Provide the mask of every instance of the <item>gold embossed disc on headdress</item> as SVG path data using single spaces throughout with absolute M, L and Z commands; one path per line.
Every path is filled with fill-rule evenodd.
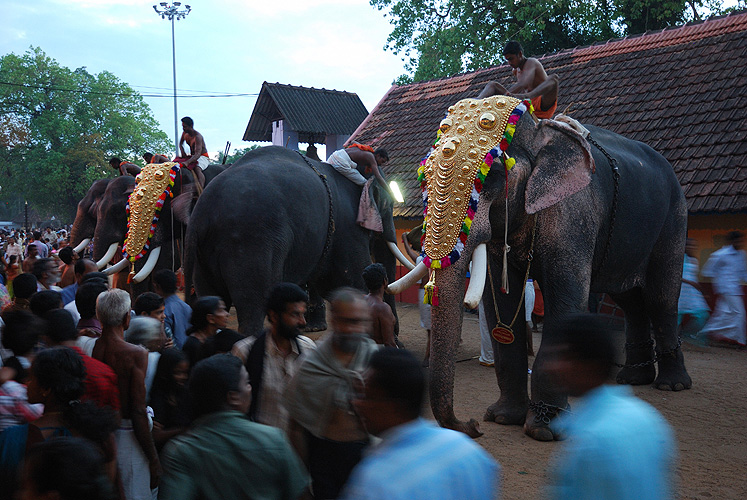
M 428 218 L 424 249 L 426 254 L 433 260 L 438 260 L 449 255 L 456 245 L 468 207 L 476 175 L 488 152 L 499 144 L 503 136 L 510 115 L 521 101 L 507 96 L 494 96 L 483 99 L 465 99 L 450 107 L 448 115 L 441 123 L 441 136 L 436 148 L 426 161 L 425 172 L 428 189 Z
M 125 248 L 128 256 L 133 257 L 139 254 L 143 249 L 148 240 L 153 219 L 156 213 L 157 201 L 170 184 L 170 170 L 176 163 L 168 162 L 159 164 L 147 164 L 136 178 L 136 184 L 133 192 L 129 198 L 130 212 L 127 237 L 125 241 Z

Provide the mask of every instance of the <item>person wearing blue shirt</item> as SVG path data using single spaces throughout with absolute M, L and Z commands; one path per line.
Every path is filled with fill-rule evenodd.
M 374 353 L 354 404 L 369 432 L 380 437 L 382 442 L 371 449 L 353 471 L 341 498 L 347 500 L 360 499 L 415 500 L 419 499 L 438 500 L 479 500 L 499 498 L 500 466 L 488 453 L 463 433 L 441 428 L 432 422 L 421 418 L 422 406 L 426 388 L 426 377 L 416 357 L 407 350 L 386 347 Z
M 175 273 L 168 269 L 161 269 L 153 274 L 152 281 L 154 292 L 164 298 L 165 308 L 165 317 L 164 324 L 166 335 L 173 339 L 175 347 L 181 349 L 187 338 L 186 332 L 191 326 L 190 322 L 192 311 L 191 307 L 182 300 L 176 295 L 177 285 L 177 281 Z
M 617 351 L 612 332 L 606 319 L 598 315 L 585 313 L 571 315 L 561 320 L 554 337 L 544 340 L 552 342 L 548 347 L 548 370 L 569 394 L 580 398 L 572 412 L 567 412 L 551 424 L 555 431 L 568 438 L 551 465 L 550 483 L 545 497 L 550 499 L 599 500 L 661 500 L 674 498 L 674 481 L 676 466 L 676 447 L 673 431 L 661 414 L 652 406 L 634 396 L 630 387 L 610 385 Z

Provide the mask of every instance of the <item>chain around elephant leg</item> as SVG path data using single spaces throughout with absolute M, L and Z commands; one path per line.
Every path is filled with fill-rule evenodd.
M 524 425 L 524 430 L 527 435 L 538 441 L 546 441 L 561 440 L 564 438 L 559 431 L 552 429 L 550 425 L 553 419 L 562 413 L 570 411 L 570 405 L 567 405 L 563 408 L 546 403 L 541 401 L 529 401 L 529 408 Z
M 626 364 L 617 364 L 621 369 L 615 380 L 620 384 L 633 385 L 643 385 L 652 383 L 656 376 L 654 348 L 654 343 L 653 338 L 639 342 L 629 342 L 625 344 L 626 358 Z

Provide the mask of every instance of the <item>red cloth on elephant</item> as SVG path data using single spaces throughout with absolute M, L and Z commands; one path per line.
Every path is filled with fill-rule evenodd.
M 380 233 L 383 233 L 383 223 L 374 199 L 371 193 L 372 185 L 375 180 L 372 176 L 363 187 L 361 195 L 356 223 L 364 228 Z
M 532 313 L 538 316 L 544 317 L 544 302 L 542 293 L 536 281 L 534 281 L 535 297 L 534 307 Z
M 545 111 L 541 111 L 542 95 L 532 99 L 532 105 L 534 108 L 534 114 L 537 118 L 544 119 L 551 119 L 557 108 L 557 99 L 549 110 Z

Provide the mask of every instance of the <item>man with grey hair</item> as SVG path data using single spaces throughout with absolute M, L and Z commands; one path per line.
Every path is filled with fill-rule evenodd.
M 336 498 L 354 466 L 360 461 L 363 449 L 368 444 L 368 434 L 352 405 L 355 384 L 362 380 L 361 375 L 368 366 L 369 359 L 379 346 L 369 337 L 372 327 L 370 309 L 367 301 L 360 291 L 350 288 L 343 288 L 334 292 L 330 305 L 332 332 L 322 340 L 317 349 L 309 352 L 307 358 L 290 381 L 285 392 L 285 402 L 289 417 L 289 435 L 291 442 L 308 468 L 311 476 L 314 499 Z
M 120 396 L 122 423 L 116 434 L 118 455 L 118 464 L 126 498 L 130 500 L 148 500 L 152 499 L 151 488 L 157 487 L 161 472 L 161 467 L 149 427 L 145 399 L 145 376 L 148 358 L 146 349 L 127 343 L 124 339 L 124 332 L 129 327 L 131 301 L 128 293 L 118 288 L 99 294 L 96 304 L 97 316 L 102 325 L 102 333 L 93 350 L 92 357 L 110 366 L 117 375 Z

